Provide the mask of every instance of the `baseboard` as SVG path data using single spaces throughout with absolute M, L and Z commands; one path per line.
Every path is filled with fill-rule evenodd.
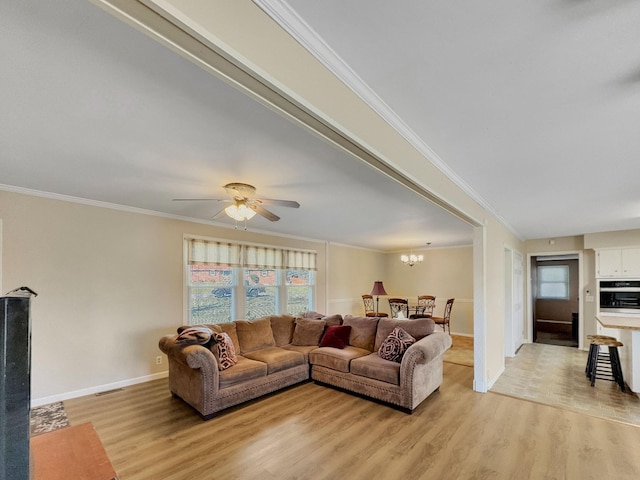
M 473 386 L 473 390 L 480 393 L 484 393 L 488 392 L 505 370 L 504 365 L 497 374 L 493 378 L 486 381 L 478 380 L 474 377 Z
M 158 373 L 103 385 L 88 388 L 46 397 L 31 399 L 31 408 L 35 407 L 79 397 L 95 394 L 106 391 L 122 388 L 133 385 L 159 379 L 168 377 L 168 371 Z

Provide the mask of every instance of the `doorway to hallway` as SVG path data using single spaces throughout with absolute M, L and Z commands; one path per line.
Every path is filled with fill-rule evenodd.
M 547 344 L 574 347 L 578 347 L 579 343 L 579 262 L 578 255 L 572 254 L 565 255 L 544 255 L 532 256 L 530 265 L 533 321 L 533 342 Z

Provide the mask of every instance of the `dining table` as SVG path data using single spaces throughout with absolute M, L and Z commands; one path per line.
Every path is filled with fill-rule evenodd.
M 408 308 L 409 315 L 422 315 L 424 312 L 426 307 L 424 305 L 420 305 L 414 304 L 415 305 L 410 304 L 409 303 Z M 431 316 L 430 314 L 426 314 L 426 316 Z

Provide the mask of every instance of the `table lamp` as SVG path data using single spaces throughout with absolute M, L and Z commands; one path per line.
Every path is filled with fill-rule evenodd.
M 384 288 L 383 283 L 382 281 L 374 281 L 374 284 L 371 293 L 372 297 L 374 294 L 376 297 L 376 315 L 380 314 L 379 313 L 379 296 L 382 295 L 388 295 Z

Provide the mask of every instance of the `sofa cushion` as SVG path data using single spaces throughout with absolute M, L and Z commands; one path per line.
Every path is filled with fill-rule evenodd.
M 381 318 L 379 322 L 375 339 L 374 351 L 378 351 L 383 342 L 395 327 L 400 327 L 413 337 L 418 341 L 422 338 L 433 333 L 435 324 L 431 318 L 407 319 L 403 319 Z
M 266 363 L 261 362 L 246 358 L 242 356 L 238 356 L 237 359 L 238 360 L 237 364 L 219 373 L 219 388 L 224 388 L 239 384 L 247 381 L 266 376 L 268 371 L 268 368 Z
M 400 363 L 395 362 L 383 359 L 375 352 L 366 356 L 358 358 L 352 360 L 350 367 L 350 372 L 357 375 L 377 380 L 396 385 L 400 385 Z
M 343 323 L 343 319 L 342 315 L 338 314 L 333 314 L 335 315 L 331 315 L 322 317 L 322 319 L 325 323 L 327 326 L 336 325 L 340 325 Z
M 340 349 L 344 349 L 349 343 L 350 334 L 352 329 L 351 325 L 343 325 L 339 326 L 334 325 L 327 327 L 327 328 L 320 342 L 320 347 L 332 347 Z
M 319 343 L 325 329 L 325 325 L 324 321 L 315 319 L 296 318 L 295 323 L 295 327 L 292 340 L 290 343 L 297 346 L 317 346 Z
M 299 316 L 302 318 L 314 319 L 319 320 L 323 318 L 324 316 L 323 314 L 313 311 L 306 311 L 308 312 L 304 312 Z
M 379 318 L 377 317 L 356 317 L 348 315 L 343 318 L 343 325 L 348 325 L 352 326 L 349 342 L 350 345 L 367 350 L 371 353 L 374 349 L 374 345 L 376 336 L 376 331 Z
M 416 340 L 404 330 L 400 327 L 395 327 L 383 342 L 378 351 L 379 356 L 384 359 L 395 362 L 400 363 L 405 352 Z
M 319 365 L 339 371 L 348 373 L 351 360 L 368 355 L 372 352 L 352 346 L 348 346 L 343 349 L 341 349 L 330 347 L 320 347 L 309 352 L 309 362 L 313 365 Z
M 305 363 L 309 363 L 309 353 L 314 350 L 318 348 L 318 346 L 317 345 L 309 346 L 298 346 L 290 344 L 291 345 L 286 345 L 282 347 L 281 348 L 301 353 L 304 357 L 305 359 Z
M 241 320 L 235 321 L 240 347 L 240 354 L 243 355 L 248 352 L 254 351 L 262 348 L 273 347 L 276 345 L 273 335 L 269 318 L 263 318 L 251 321 Z
M 302 353 L 284 349 L 277 347 L 269 347 L 247 353 L 246 357 L 250 359 L 262 362 L 267 364 L 267 374 L 272 374 L 296 366 L 305 364 L 305 357 Z
M 215 343 L 210 347 L 217 361 L 219 370 L 225 370 L 231 367 L 237 363 L 237 358 L 232 340 L 227 333 L 214 333 L 212 335 Z
M 295 319 L 292 315 L 274 315 L 269 317 L 275 344 L 279 347 L 291 343 L 295 325 L 294 323 Z

